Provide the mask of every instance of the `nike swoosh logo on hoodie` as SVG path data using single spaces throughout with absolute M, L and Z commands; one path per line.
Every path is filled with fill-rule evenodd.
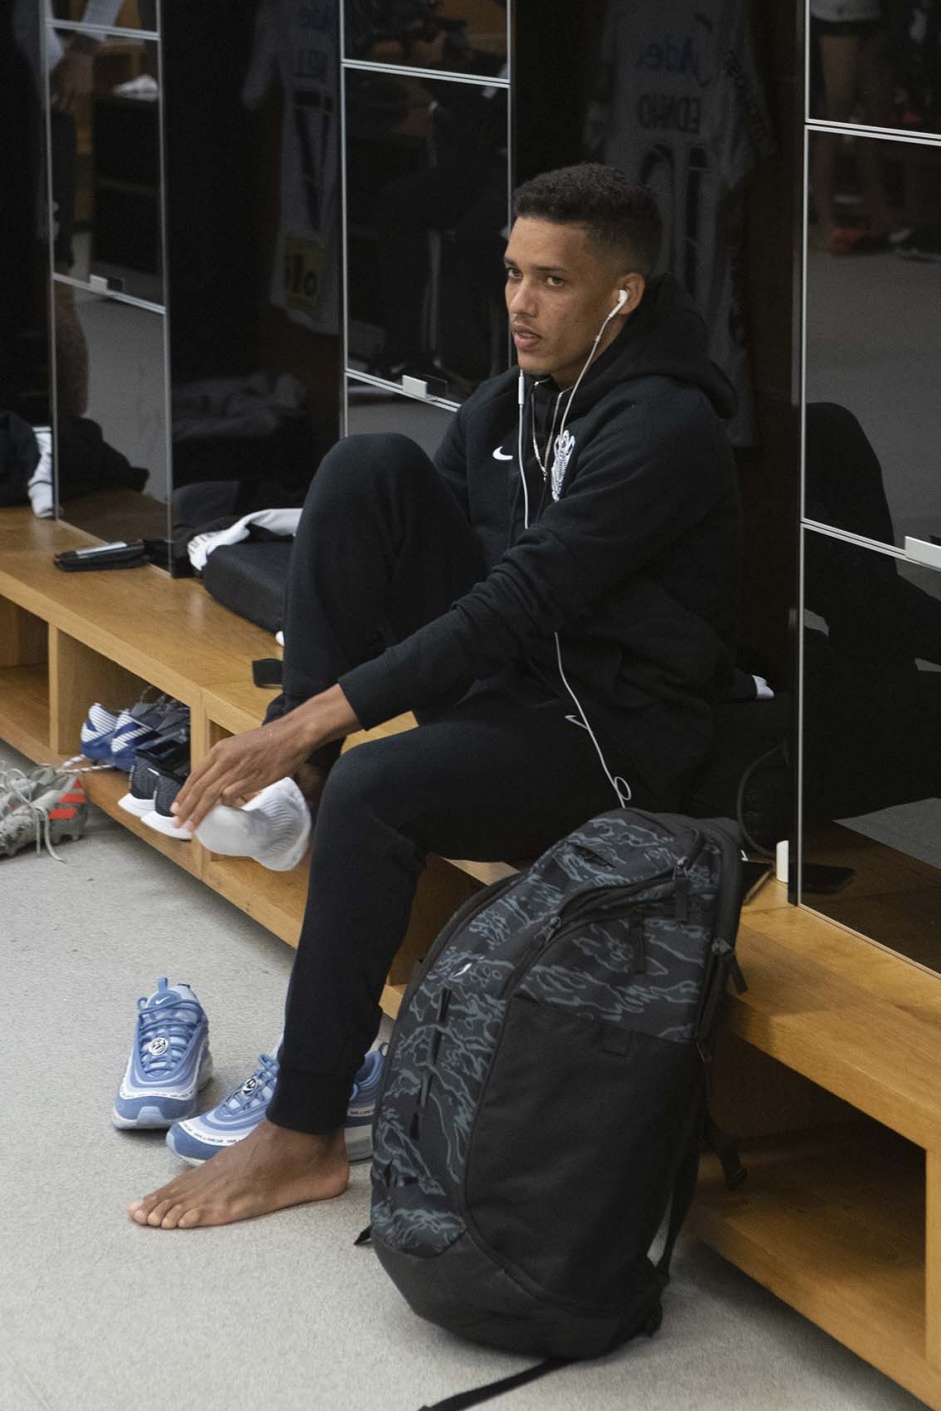
M 497 447 L 493 452 L 493 458 L 500 461 L 510 461 L 514 459 L 513 454 L 504 454 L 501 447 Z

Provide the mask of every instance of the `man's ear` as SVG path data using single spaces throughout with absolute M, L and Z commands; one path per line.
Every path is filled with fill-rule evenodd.
M 641 303 L 646 287 L 646 281 L 644 276 L 637 272 L 630 272 L 620 276 L 617 282 L 619 290 L 624 292 L 626 296 L 617 312 L 622 317 L 629 317 Z

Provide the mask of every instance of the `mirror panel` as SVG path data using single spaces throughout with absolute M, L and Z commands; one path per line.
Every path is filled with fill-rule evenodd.
M 338 6 L 274 6 L 258 0 L 239 6 L 228 0 L 163 0 L 162 38 L 167 186 L 167 235 L 175 571 L 190 572 L 185 543 L 194 535 L 260 509 L 299 506 L 321 457 L 338 437 L 340 408 Z
M 54 330 L 57 414 L 54 446 L 57 496 L 65 520 L 104 538 L 166 538 L 168 530 L 169 469 L 167 439 L 164 315 L 113 298 L 97 295 L 56 280 L 54 287 Z
M 347 429 L 349 435 L 382 432 L 398 432 L 410 438 L 423 448 L 430 457 L 434 456 L 453 419 L 453 412 L 391 390 L 347 378 Z
M 161 200 L 160 105 L 156 83 L 151 80 L 144 88 L 127 90 L 143 76 L 145 49 L 157 47 L 149 41 L 106 38 L 88 59 L 87 92 L 72 87 L 66 57 L 48 75 L 53 218 L 53 255 L 55 271 L 84 282 L 105 280 L 105 288 L 161 305 L 164 301 Z M 68 31 L 49 31 L 67 49 L 71 36 Z
M 909 132 L 941 133 L 941 57 L 936 10 L 931 3 L 884 4 L 879 0 L 855 0 L 852 5 L 808 2 L 809 69 L 808 115 L 812 118 L 862 127 L 894 128 Z
M 805 488 L 805 516 L 832 526 L 902 547 L 906 534 L 925 539 L 941 532 L 941 505 L 937 473 L 941 347 L 938 338 L 938 305 L 941 287 L 941 149 L 859 136 L 850 142 L 817 132 L 809 134 L 815 211 L 807 236 L 806 398 L 808 405 Z M 873 209 L 864 205 L 863 171 L 869 167 L 884 195 L 887 231 L 877 237 L 862 230 L 865 219 L 873 229 Z M 818 195 L 831 178 L 854 205 L 843 204 L 842 227 L 825 224 Z M 824 425 L 830 416 L 848 428 L 844 442 Z M 854 245 L 839 244 L 840 230 L 861 237 Z M 813 403 L 835 407 L 835 412 L 813 411 Z M 854 430 L 839 409 L 856 419 Z
M 158 0 L 96 0 L 90 5 L 87 0 L 46 0 L 53 19 L 78 24 L 82 23 L 157 33 L 159 29 Z
M 345 0 L 345 58 L 356 60 L 479 75 L 505 74 L 507 55 L 507 0 L 398 0 L 384 0 L 378 5 L 364 6 L 360 0 Z
M 508 221 L 507 100 L 506 90 L 349 69 L 346 74 L 347 132 L 346 148 L 349 312 L 348 367 L 397 383 L 403 372 L 426 380 L 430 394 L 459 402 L 480 382 L 509 366 L 502 258 Z
M 49 402 L 49 247 L 47 210 L 45 88 L 42 63 L 43 15 L 38 5 L 20 4 L 0 10 L 0 93 L 3 99 L 3 123 L 0 129 L 0 206 L 2 226 L 0 250 L 0 409 L 15 413 L 34 426 L 48 426 L 52 417 Z
M 887 554 L 809 530 L 805 531 L 805 603 L 803 623 L 803 796 L 802 903 L 941 973 L 941 572 L 908 565 Z

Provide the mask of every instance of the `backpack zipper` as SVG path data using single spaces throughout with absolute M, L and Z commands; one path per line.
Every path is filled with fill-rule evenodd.
M 518 880 L 518 874 L 489 885 L 462 904 L 445 925 L 408 985 L 400 1006 L 399 1014 L 404 1011 L 431 967 L 457 930 L 501 896 Z M 376 1102 L 376 1116 L 383 1100 L 388 1076 L 392 1070 L 392 1060 L 397 1050 L 401 1026 L 396 1023 L 383 1066 L 383 1074 Z
M 559 939 L 575 930 L 579 922 L 578 903 L 597 896 L 599 890 L 618 894 L 597 908 L 591 907 L 592 920 L 618 919 L 632 915 L 630 909 L 622 909 L 622 903 L 639 892 L 668 879 L 673 873 L 664 871 L 651 877 L 628 886 L 613 884 L 605 888 L 592 887 L 575 894 L 566 904 L 541 927 L 510 973 L 503 994 L 508 1000 L 540 954 L 545 950 L 550 941 Z M 567 923 L 563 932 L 563 922 Z

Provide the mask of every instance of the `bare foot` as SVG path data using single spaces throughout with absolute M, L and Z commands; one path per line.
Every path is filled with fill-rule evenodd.
M 264 1119 L 254 1131 L 233 1146 L 222 1149 L 200 1167 L 188 1171 L 129 1207 L 130 1218 L 139 1224 L 168 1229 L 220 1225 L 260 1216 L 296 1204 L 327 1199 L 341 1195 L 348 1185 L 349 1171 L 343 1130 L 322 1137 L 281 1128 Z

